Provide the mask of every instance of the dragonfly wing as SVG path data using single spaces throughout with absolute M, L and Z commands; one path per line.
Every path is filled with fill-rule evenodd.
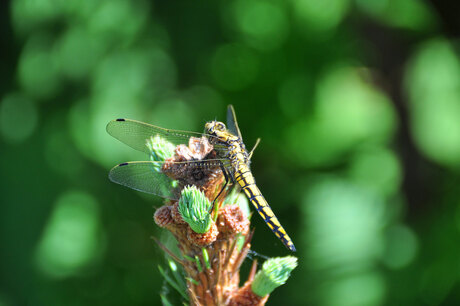
M 240 131 L 238 125 L 236 117 L 235 111 L 232 105 L 229 105 L 227 111 L 227 127 L 230 132 L 234 135 L 239 137 L 242 142 L 242 136 Z
M 109 122 L 106 128 L 108 133 L 115 138 L 135 149 L 145 153 L 150 154 L 149 148 L 146 144 L 149 139 L 157 135 L 168 141 L 174 145 L 184 144 L 188 145 L 190 137 L 195 137 L 200 138 L 204 136 L 211 140 L 213 136 L 205 134 L 193 132 L 168 129 L 163 128 L 138 121 L 129 119 L 117 119 Z M 221 145 L 215 145 L 215 149 L 223 151 L 225 147 Z
M 174 193 L 174 181 L 158 170 L 162 167 L 163 163 L 157 162 L 149 162 L 131 162 L 119 164 L 110 170 L 109 175 L 110 180 L 114 182 L 139 191 L 157 195 L 164 198 L 173 199 L 177 199 L 178 195 Z
M 179 162 L 167 162 L 167 167 L 163 168 L 165 162 L 148 161 L 130 162 L 120 164 L 111 169 L 109 173 L 109 177 L 111 181 L 136 190 L 160 196 L 161 197 L 171 199 L 178 199 L 179 195 L 175 187 L 178 187 L 178 181 L 174 181 L 171 176 L 180 181 L 182 185 L 193 185 L 202 186 L 206 181 L 205 177 L 209 177 L 215 174 L 222 169 L 225 169 L 233 179 L 233 172 L 229 159 L 210 159 L 208 160 L 195 160 Z M 166 175 L 163 171 L 167 171 L 170 176 Z

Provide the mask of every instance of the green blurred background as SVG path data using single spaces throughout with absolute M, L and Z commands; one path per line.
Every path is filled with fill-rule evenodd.
M 253 157 L 252 170 L 261 189 L 298 248 L 299 265 L 286 285 L 274 291 L 268 305 L 459 305 L 460 297 L 460 66 L 457 37 L 460 33 L 459 7 L 449 6 L 447 1 L 395 0 L 278 0 L 139 1 L 121 0 L 13 0 L 0 3 L 0 214 L 1 238 L 0 267 L 0 305 L 159 305 L 163 282 L 156 265 L 165 263 L 163 254 L 149 237 L 163 235 L 151 218 L 162 200 L 110 183 L 106 175 L 113 164 L 146 158 L 110 137 L 104 129 L 109 120 L 123 116 L 170 128 L 202 131 L 206 120 L 225 119 L 226 104 L 234 104 L 246 145 L 251 148 L 258 136 L 263 138 Z M 289 253 L 258 217 L 252 219 L 256 230 L 252 249 L 265 256 L 281 256 Z

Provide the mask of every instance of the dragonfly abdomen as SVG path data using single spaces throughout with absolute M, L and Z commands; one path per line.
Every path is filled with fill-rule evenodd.
M 255 181 L 248 167 L 247 167 L 246 171 L 239 172 L 235 178 L 238 183 L 241 187 L 249 199 L 256 209 L 259 214 L 272 231 L 283 243 L 288 249 L 292 251 L 296 251 L 295 247 L 292 241 L 280 223 L 267 202 L 258 188 L 255 183 Z

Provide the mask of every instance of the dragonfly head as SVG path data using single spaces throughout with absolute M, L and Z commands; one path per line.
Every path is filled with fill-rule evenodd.
M 223 133 L 227 131 L 225 124 L 221 122 L 217 121 L 206 122 L 205 129 L 206 133 L 211 135 L 219 137 L 223 135 Z

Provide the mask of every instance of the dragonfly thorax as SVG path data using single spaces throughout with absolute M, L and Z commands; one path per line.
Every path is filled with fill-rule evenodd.
M 227 146 L 228 150 L 226 157 L 230 158 L 230 159 L 234 165 L 240 164 L 242 161 L 245 165 L 249 163 L 249 158 L 244 145 L 239 137 L 231 133 L 222 122 L 214 121 L 206 123 L 205 127 L 206 133 L 210 135 L 215 137 L 218 142 Z

